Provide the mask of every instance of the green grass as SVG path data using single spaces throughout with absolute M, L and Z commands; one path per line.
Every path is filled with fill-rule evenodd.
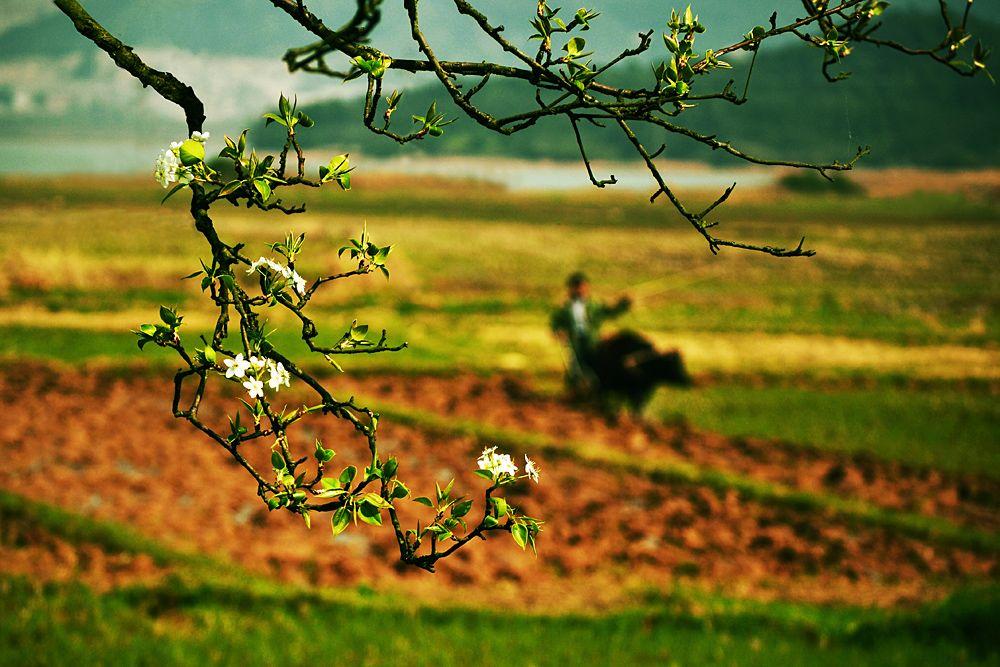
M 808 626 L 773 628 L 756 616 L 701 619 L 651 610 L 615 613 L 600 618 L 421 608 L 390 609 L 297 598 L 233 594 L 210 587 L 126 590 L 100 596 L 80 586 L 35 587 L 19 580 L 0 581 L 0 604 L 11 613 L 0 615 L 0 664 L 253 664 L 475 665 L 658 664 L 830 665 L 995 664 L 997 647 L 983 634 L 997 611 L 997 596 L 977 600 L 958 614 L 936 611 L 916 625 L 910 618 L 856 623 L 853 633 L 816 636 Z M 922 624 L 936 631 L 925 634 Z
M 951 471 L 984 473 L 995 477 L 1000 476 L 1000 409 L 995 395 L 988 390 L 969 391 L 937 386 L 931 389 L 878 386 L 874 388 L 812 388 L 749 386 L 736 384 L 704 387 L 691 390 L 661 390 L 648 409 L 649 414 L 668 421 L 684 420 L 699 428 L 735 436 L 761 436 L 803 443 L 814 443 L 824 449 L 854 453 L 867 453 L 886 459 Z

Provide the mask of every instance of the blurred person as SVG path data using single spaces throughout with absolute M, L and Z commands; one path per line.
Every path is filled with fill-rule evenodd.
M 586 396 L 597 388 L 597 377 L 594 371 L 594 360 L 602 324 L 608 320 L 622 315 L 631 308 L 632 300 L 624 295 L 613 306 L 591 299 L 589 279 L 581 272 L 574 272 L 566 281 L 568 297 L 565 303 L 554 311 L 551 318 L 551 328 L 569 349 L 569 362 L 567 366 L 566 382 L 572 394 L 578 397 Z

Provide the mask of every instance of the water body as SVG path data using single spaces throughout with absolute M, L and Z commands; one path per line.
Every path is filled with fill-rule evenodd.
M 556 162 L 480 157 L 434 157 L 418 156 L 389 159 L 370 159 L 355 155 L 351 162 L 367 172 L 421 176 L 462 177 L 500 185 L 514 191 L 547 190 L 572 190 L 592 187 L 582 162 Z M 74 174 L 115 175 L 151 173 L 155 157 L 162 146 L 131 141 L 87 141 L 47 143 L 0 139 L 0 174 L 63 175 Z M 726 169 L 693 164 L 667 164 L 661 168 L 671 186 L 681 189 L 721 189 L 737 181 L 742 188 L 768 186 L 778 177 L 774 170 L 754 168 Z M 655 186 L 649 173 L 639 164 L 594 163 L 595 174 L 601 179 L 613 174 L 619 180 L 615 188 L 653 191 Z M 314 163 L 325 161 L 326 156 L 309 156 Z

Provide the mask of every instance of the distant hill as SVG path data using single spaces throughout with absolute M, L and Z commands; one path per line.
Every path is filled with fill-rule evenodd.
M 289 75 L 280 59 L 286 48 L 313 40 L 305 31 L 261 0 L 84 0 L 92 14 L 131 45 L 153 66 L 168 69 L 193 85 L 207 103 L 208 129 L 219 134 L 246 121 L 246 109 L 264 109 L 282 92 L 298 95 L 318 116 L 337 120 L 321 124 L 313 134 L 315 143 L 334 144 L 383 156 L 406 152 L 575 158 L 575 149 L 562 125 L 546 123 L 510 140 L 481 130 L 465 119 L 450 128 L 445 138 L 401 149 L 391 142 L 370 136 L 361 128 L 356 103 L 342 101 L 359 92 L 358 86 L 307 74 Z M 725 127 L 748 147 L 785 154 L 791 145 L 805 158 L 849 155 L 856 143 L 872 143 L 876 151 L 873 160 L 958 166 L 997 163 L 998 140 L 989 116 L 997 107 L 997 89 L 982 80 L 969 83 L 928 64 L 900 58 L 851 59 L 855 80 L 832 87 L 820 83 L 814 54 L 803 61 L 785 44 L 762 52 L 751 103 L 737 110 L 707 104 L 685 116 L 697 128 Z M 0 142 L 43 142 L 54 148 L 103 141 L 112 130 L 117 142 L 130 142 L 142 151 L 171 139 L 184 128 L 180 111 L 135 82 L 81 36 L 48 0 L 0 0 L 0 107 L 5 133 Z M 636 31 L 662 28 L 672 6 L 686 6 L 687 0 L 579 0 L 603 13 L 586 37 L 602 61 L 634 41 Z M 801 14 L 800 0 L 698 0 L 692 3 L 710 29 L 700 42 L 707 46 L 726 44 L 776 10 L 785 19 Z M 425 28 L 440 55 L 451 58 L 499 58 L 491 41 L 454 12 L 451 2 L 422 2 Z M 475 0 L 516 42 L 528 37 L 532 0 Z M 394 56 L 411 56 L 414 49 L 399 2 L 388 2 L 374 41 L 391 45 Z M 422 87 L 429 77 L 394 76 L 388 84 L 407 87 L 407 97 L 400 121 L 446 95 L 435 87 Z M 986 19 L 1000 20 L 1000 3 L 982 1 L 975 4 L 973 30 L 999 49 L 998 29 Z M 495 81 L 478 98 L 491 108 L 509 108 L 512 100 L 532 101 L 517 84 Z M 890 25 L 922 29 L 905 21 L 913 8 L 936 6 L 935 0 L 894 1 Z M 629 154 L 621 140 L 604 133 L 592 147 L 595 157 L 623 157 Z M 312 7 L 336 26 L 354 4 L 313 1 Z M 67 155 L 38 152 L 33 166 L 44 171 L 49 163 L 65 169 Z M 699 148 L 672 140 L 670 153 L 677 158 L 705 157 Z M 83 162 L 68 160 L 83 169 L 106 169 L 103 161 Z M 623 76 L 643 80 L 648 74 L 641 66 Z
M 866 165 L 894 164 L 950 168 L 1000 165 L 1000 136 L 996 119 L 1000 105 L 1000 88 L 984 77 L 972 79 L 957 76 L 934 62 L 867 47 L 845 61 L 852 77 L 836 84 L 827 83 L 819 73 L 819 53 L 800 44 L 786 42 L 781 46 L 760 52 L 752 82 L 749 103 L 737 108 L 722 102 L 705 103 L 684 113 L 679 121 L 697 130 L 730 138 L 750 152 L 763 156 L 815 160 L 847 159 L 861 143 L 873 146 Z M 569 127 L 564 120 L 548 120 L 509 138 L 486 130 L 460 114 L 436 82 L 407 91 L 393 127 L 408 129 L 410 113 L 422 113 L 433 99 L 440 109 L 461 120 L 447 128 L 445 136 L 401 147 L 386 138 L 373 135 L 361 126 L 359 100 L 337 100 L 308 107 L 318 123 L 308 136 L 310 145 L 329 145 L 382 157 L 415 152 L 434 155 L 494 155 L 574 160 L 579 155 Z M 483 108 L 496 114 L 534 107 L 529 88 L 522 84 L 494 79 L 475 99 Z M 643 129 L 642 134 L 653 149 L 665 141 L 672 159 L 731 160 L 683 137 Z M 635 155 L 618 131 L 585 128 L 589 152 L 593 158 L 630 159 Z M 937 36 L 935 17 L 896 16 L 892 29 L 928 44 Z M 731 71 L 701 84 L 701 90 L 720 88 L 730 76 L 742 83 L 747 65 L 745 58 Z M 980 22 L 977 29 L 986 44 L 1000 45 L 1000 25 Z M 621 81 L 632 84 L 650 80 L 648 67 L 639 65 L 622 74 Z

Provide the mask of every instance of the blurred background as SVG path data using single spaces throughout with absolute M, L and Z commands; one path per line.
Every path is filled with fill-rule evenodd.
M 366 224 L 376 243 L 393 245 L 390 282 L 374 276 L 333 287 L 312 301 L 316 323 L 333 340 L 356 319 L 411 345 L 404 353 L 348 359 L 341 374 L 313 363 L 337 394 L 358 396 L 382 413 L 380 448 L 401 458 L 401 476 L 422 494 L 436 481 L 478 490 L 471 462 L 488 443 L 541 461 L 542 484 L 511 491 L 511 501 L 547 521 L 536 558 L 501 537 L 463 550 L 432 575 L 396 566 L 392 535 L 365 525 L 332 538 L 326 523 L 267 511 L 244 472 L 169 410 L 175 358 L 160 349 L 139 350 L 130 331 L 166 304 L 180 309 L 188 337 L 209 330 L 212 314 L 190 274 L 209 253 L 189 224 L 183 195 L 167 201 L 151 176 L 156 152 L 186 132 L 179 112 L 116 68 L 44 0 L 0 0 L 0 401 L 0 445 L 5 469 L 0 496 L 0 662 L 302 662 L 333 658 L 363 664 L 570 664 L 581 662 L 628 664 L 995 664 L 1000 507 L 1000 352 L 998 338 L 1000 185 L 997 87 L 984 77 L 965 80 L 927 62 L 862 48 L 845 63 L 852 77 L 834 85 L 822 81 L 819 56 L 791 40 L 761 49 L 746 106 L 701 106 L 684 114 L 694 129 L 718 132 L 762 156 L 809 160 L 849 159 L 860 144 L 873 147 L 858 169 L 831 182 L 788 170 L 751 168 L 672 138 L 664 155 L 664 174 L 687 199 L 707 204 L 734 181 L 740 186 L 719 215 L 725 237 L 788 245 L 804 234 L 816 257 L 787 260 L 731 251 L 712 257 L 701 238 L 663 204 L 647 203 L 653 184 L 617 136 L 594 129 L 585 136 L 597 171 L 621 182 L 602 191 L 590 186 L 569 127 L 546 122 L 512 138 L 496 137 L 463 117 L 440 138 L 402 147 L 363 130 L 358 86 L 284 70 L 283 51 L 311 40 L 268 3 L 242 0 L 88 1 L 87 10 L 149 62 L 191 84 L 207 104 L 210 155 L 247 126 L 257 150 L 278 150 L 283 136 L 260 119 L 283 91 L 317 121 L 302 137 L 314 167 L 345 151 L 357 167 L 351 192 L 304 192 L 308 213 L 290 218 L 231 208 L 212 211 L 221 233 L 261 255 L 290 228 L 307 236 L 298 270 L 307 279 L 348 268 L 335 251 Z M 683 354 L 696 387 L 659 390 L 643 414 L 612 421 L 563 400 L 564 353 L 549 330 L 549 314 L 563 299 L 565 276 L 584 270 L 601 300 L 632 295 L 635 308 L 611 328 L 636 329 Z M 789 0 L 704 0 L 694 7 L 708 28 L 701 45 L 726 45 L 777 11 L 787 20 L 800 5 Z M 587 45 L 607 57 L 647 28 L 663 29 L 669 4 L 603 2 Z M 428 38 L 450 60 L 496 57 L 445 3 L 424 3 Z M 894 2 L 885 31 L 920 44 L 939 40 L 937 2 Z M 388 76 L 387 87 L 404 90 L 399 127 L 437 98 L 443 112 L 456 116 L 433 79 Z M 476 2 L 523 41 L 534 2 Z M 1000 45 L 1000 6 L 982 1 L 974 6 L 970 30 L 987 45 Z M 318 421 L 302 438 L 320 437 L 346 461 L 361 452 L 351 432 Z M 401 10 L 393 6 L 372 40 L 413 55 Z M 494 81 L 476 98 L 488 109 L 532 104 L 524 89 Z M 240 405 L 230 391 L 212 389 L 205 410 L 220 423 Z M 293 322 L 273 312 L 276 343 L 304 351 Z M 645 64 L 617 74 L 622 84 L 649 78 Z M 351 7 L 316 8 L 335 24 Z M 733 58 L 737 81 L 750 63 Z

